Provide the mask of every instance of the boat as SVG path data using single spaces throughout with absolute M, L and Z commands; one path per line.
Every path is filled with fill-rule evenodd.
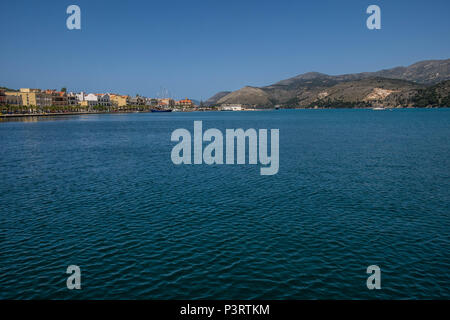
M 382 107 L 375 107 L 373 108 L 371 109 L 373 110 L 377 110 L 375 111 L 384 110 L 388 110 L 386 108 Z
M 151 112 L 172 112 L 172 110 L 170 109 L 151 109 Z

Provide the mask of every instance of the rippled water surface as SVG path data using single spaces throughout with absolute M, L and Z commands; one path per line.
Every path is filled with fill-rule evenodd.
M 111 299 L 245 299 L 450 298 L 450 110 L 398 110 L 392 111 L 352 110 L 300 110 L 292 111 L 96 115 L 47 118 L 0 122 L 0 298 Z M 280 128 L 280 170 L 276 176 L 261 176 L 256 165 L 176 166 L 171 163 L 171 132 L 177 128 L 193 129 L 193 120 L 203 120 L 203 128 Z M 382 290 L 369 291 L 366 286 L 366 268 L 371 264 L 379 265 L 382 272 Z M 66 267 L 73 264 L 81 267 L 83 289 L 70 291 L 66 287 Z

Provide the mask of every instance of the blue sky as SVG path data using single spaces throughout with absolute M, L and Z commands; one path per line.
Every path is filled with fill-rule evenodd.
M 92 0 L 24 1 L 18 0 L 2 2 L 0 54 L 0 86 L 15 87 L 59 88 L 66 86 L 70 91 L 107 92 L 119 92 L 124 94 L 154 96 L 163 88 L 167 88 L 175 98 L 188 97 L 205 100 L 220 90 L 237 90 L 245 85 L 262 86 L 309 71 L 337 74 L 370 71 L 411 64 L 420 60 L 450 58 L 450 0 L 419 1 L 335 0 L 296 1 L 272 0 L 145 1 L 106 1 Z M 366 26 L 366 9 L 371 3 L 381 6 L 382 30 L 368 30 Z M 66 7 L 75 3 L 81 7 L 81 30 L 67 30 L 66 25 Z

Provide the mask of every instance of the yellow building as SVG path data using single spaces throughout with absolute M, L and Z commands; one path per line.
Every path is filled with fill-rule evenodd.
M 120 107 L 130 105 L 130 97 L 125 95 L 122 95 L 110 94 L 110 98 L 111 104 L 117 107 Z
M 4 91 L 1 93 L 0 102 L 1 104 L 10 105 L 22 106 L 22 98 L 19 92 L 8 92 Z
M 52 97 L 51 95 L 41 91 L 40 89 L 21 88 L 19 92 L 15 92 L 16 94 L 20 94 L 20 95 L 22 99 L 22 104 L 26 106 L 48 106 L 52 105 Z

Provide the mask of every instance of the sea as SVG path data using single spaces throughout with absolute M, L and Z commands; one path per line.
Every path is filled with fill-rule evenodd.
M 450 299 L 450 109 L 400 109 L 381 111 L 358 109 L 329 109 L 325 110 L 280 110 L 237 112 L 190 112 L 107 114 L 0 119 L 0 299 Z M 202 121 L 203 129 L 279 129 L 279 172 L 273 175 L 260 175 L 260 165 L 174 164 L 171 159 L 173 130 L 183 128 L 193 132 L 194 121 Z M 67 268 L 74 265 L 80 269 L 80 289 L 69 289 Z M 368 266 L 378 266 L 381 289 L 368 289 Z

